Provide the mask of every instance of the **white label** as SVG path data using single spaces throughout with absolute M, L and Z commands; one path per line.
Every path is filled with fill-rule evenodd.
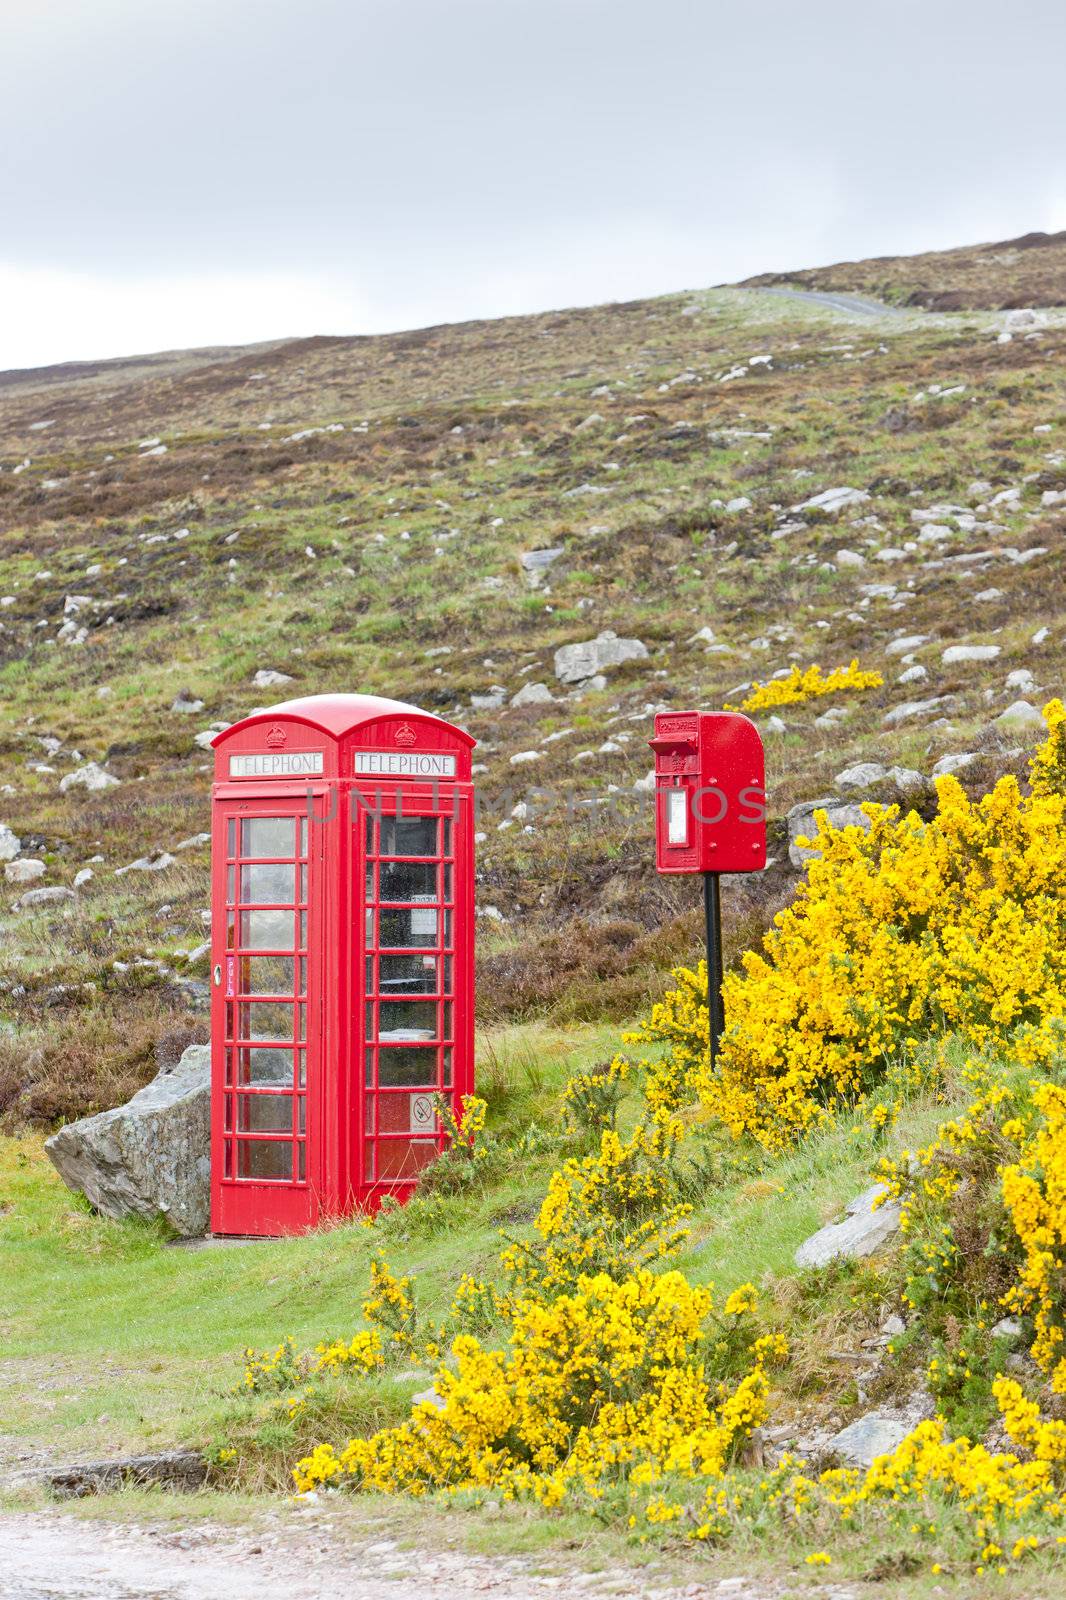
M 672 788 L 667 791 L 667 844 L 673 846 L 684 846 L 688 844 L 688 791 L 684 788 Z
M 354 757 L 354 770 L 355 774 L 436 778 L 441 777 L 454 777 L 456 770 L 456 758 L 453 754 L 419 751 L 382 750 L 378 751 L 356 751 Z
M 431 1133 L 436 1131 L 436 1115 L 432 1094 L 413 1094 L 410 1100 L 410 1133 L 417 1134 Z
M 231 778 L 307 776 L 321 775 L 323 771 L 323 752 L 267 752 L 247 754 L 232 754 L 229 759 L 229 773 Z

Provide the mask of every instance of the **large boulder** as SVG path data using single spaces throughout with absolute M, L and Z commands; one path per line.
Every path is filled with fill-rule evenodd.
M 896 1201 L 883 1201 L 887 1186 L 879 1183 L 872 1186 L 847 1204 L 845 1220 L 825 1226 L 809 1237 L 799 1246 L 794 1257 L 796 1265 L 802 1268 L 821 1267 L 836 1259 L 858 1259 L 874 1253 L 889 1241 L 899 1231 L 901 1220 L 901 1207 Z M 880 1200 L 881 1204 L 874 1210 L 874 1203 Z
M 800 838 L 813 839 L 817 832 L 814 812 L 824 810 L 830 825 L 838 830 L 855 825 L 868 832 L 872 824 L 858 804 L 843 802 L 833 795 L 813 801 L 801 802 L 790 809 L 786 817 L 789 843 L 789 855 L 792 865 L 798 868 L 820 855 L 819 849 L 798 844 Z
M 59 1174 L 70 1189 L 82 1192 L 95 1208 L 109 1217 L 163 1217 L 180 1236 L 193 1237 L 207 1233 L 210 1215 L 210 1046 L 200 1045 L 188 1047 L 172 1070 L 164 1070 L 125 1105 L 65 1126 L 46 1142 L 46 1149 Z
M 648 650 L 643 642 L 634 638 L 619 638 L 612 630 L 605 630 L 592 640 L 560 647 L 555 653 L 554 662 L 556 677 L 563 683 L 572 684 L 591 679 L 611 668 L 630 660 L 647 658 Z

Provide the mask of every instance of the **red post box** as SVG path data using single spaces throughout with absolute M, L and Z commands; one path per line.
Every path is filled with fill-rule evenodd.
M 709 1048 L 712 1065 L 723 1028 L 720 874 L 762 870 L 766 865 L 765 772 L 763 745 L 756 726 L 742 713 L 658 712 L 651 745 L 655 753 L 656 797 L 656 865 L 661 874 L 703 874 L 707 951 Z
M 474 900 L 471 735 L 433 715 L 388 698 L 325 694 L 286 702 L 239 721 L 214 739 L 212 867 L 212 1229 L 219 1234 L 270 1235 L 295 1233 L 358 1208 L 376 1209 L 385 1193 L 405 1198 L 446 1139 L 434 1105 L 438 1092 L 458 1103 L 473 1087 L 473 970 Z
M 766 863 L 765 772 L 763 745 L 755 724 L 743 714 L 689 712 L 657 713 L 651 745 L 655 753 L 657 869 L 663 873 L 729 873 L 761 870 Z

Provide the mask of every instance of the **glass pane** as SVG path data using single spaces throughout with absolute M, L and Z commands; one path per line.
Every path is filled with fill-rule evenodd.
M 281 1042 L 291 1041 L 293 1037 L 293 1008 L 291 1004 L 277 1003 L 244 1003 L 239 1008 L 240 1037 L 252 1040 L 273 1040 Z
M 242 1095 L 239 1099 L 239 1127 L 241 1132 L 290 1132 L 292 1127 L 292 1096 L 279 1094 Z
M 236 914 L 232 911 L 227 911 L 226 947 L 231 950 L 235 948 L 236 942 Z
M 443 988 L 445 993 L 451 994 L 453 986 L 452 981 L 452 957 L 447 955 L 444 959 L 444 977 Z
M 372 1042 L 375 1036 L 374 1027 L 374 1007 L 372 1002 L 368 1002 L 365 1006 L 365 1038 L 367 1042 Z
M 379 1006 L 378 1038 L 382 1040 L 425 1040 L 434 1038 L 436 1033 L 436 1005 L 431 1002 L 401 1001 L 382 1001 Z
M 235 889 L 235 869 L 232 865 L 227 868 L 227 901 L 232 904 L 236 900 Z
M 374 980 L 374 960 L 372 956 L 367 956 L 365 962 L 365 994 L 373 994 L 375 989 Z
M 297 1130 L 301 1135 L 306 1133 L 306 1097 L 300 1096 L 297 1102 Z
M 302 1182 L 306 1181 L 306 1145 L 302 1142 L 298 1144 L 298 1180 Z
M 380 863 L 380 897 L 382 901 L 432 901 L 437 898 L 438 884 L 438 868 L 435 862 L 386 862 Z
M 443 896 L 444 900 L 449 902 L 453 899 L 452 888 L 452 868 L 450 864 L 444 865 L 444 889 Z
M 374 912 L 368 909 L 365 913 L 365 945 L 372 948 L 374 944 Z
M 442 826 L 444 831 L 443 836 L 443 848 L 442 853 L 446 856 L 451 856 L 452 852 L 452 821 L 449 819 L 444 819 Z
M 306 1006 L 299 1006 L 298 1012 L 297 1039 L 302 1042 L 306 1040 L 307 1032 Z
M 451 947 L 453 942 L 452 937 L 452 914 L 451 910 L 445 910 L 444 915 L 444 943 L 445 947 Z
M 380 1095 L 378 1109 L 378 1134 L 392 1134 L 431 1135 L 437 1133 L 439 1124 L 432 1090 L 421 1090 L 416 1092 Z
M 308 917 L 306 912 L 299 912 L 299 942 L 300 948 L 307 949 L 308 923 Z
M 396 1047 L 384 1046 L 378 1052 L 379 1085 L 386 1087 L 424 1087 L 435 1088 L 437 1079 L 437 1053 L 435 1049 L 420 1047 Z
M 382 909 L 379 913 L 379 944 L 382 949 L 392 949 L 435 945 L 437 937 L 437 910 L 416 908 L 408 910 L 394 910 Z
M 365 871 L 365 899 L 372 902 L 375 897 L 374 888 L 374 863 L 367 863 Z
M 308 867 L 305 865 L 299 868 L 300 876 L 300 902 L 306 904 L 308 900 Z
M 243 1049 L 239 1052 L 240 1068 L 240 1081 L 244 1084 L 254 1085 L 291 1084 L 293 1075 L 293 1049 L 262 1047 Z
M 292 903 L 294 896 L 294 866 L 275 864 L 271 865 L 261 864 L 241 867 L 241 901 L 250 904 Z
M 294 921 L 292 912 L 279 910 L 242 911 L 240 918 L 242 948 L 246 950 L 288 950 L 293 947 Z
M 384 955 L 380 959 L 379 989 L 382 994 L 431 994 L 437 991 L 437 961 L 435 956 L 417 955 Z
M 443 1057 L 443 1084 L 445 1089 L 450 1089 L 452 1086 L 452 1061 L 453 1053 L 451 1048 L 445 1048 L 442 1053 Z
M 244 1178 L 291 1181 L 293 1169 L 292 1160 L 292 1145 L 290 1141 L 243 1140 L 238 1142 L 238 1177 Z
M 294 994 L 295 962 L 291 956 L 255 956 L 241 958 L 241 976 L 242 992 L 254 995 Z
M 301 1088 L 306 1087 L 306 1052 L 301 1050 L 298 1056 L 298 1083 Z
M 306 996 L 307 992 L 307 983 L 308 961 L 306 957 L 300 957 L 298 963 L 298 975 L 299 979 L 298 988 L 298 993 L 302 996 Z
M 443 1029 L 442 1038 L 446 1040 L 452 1039 L 452 1004 L 450 1000 L 443 1003 Z
M 224 1113 L 224 1130 L 228 1132 L 232 1131 L 233 1125 L 233 1096 L 228 1094 L 225 1098 Z
M 224 1175 L 226 1179 L 232 1179 L 233 1175 L 233 1147 L 232 1142 L 226 1140 L 224 1152 Z
M 236 823 L 234 818 L 228 819 L 227 830 L 227 855 L 232 858 L 236 853 Z
M 364 1161 L 364 1182 L 369 1183 L 375 1181 L 374 1145 L 368 1145 L 365 1150 Z
M 375 1115 L 375 1108 L 376 1096 L 368 1093 L 364 1098 L 364 1133 L 368 1138 L 376 1132 Z
M 432 856 L 437 854 L 437 819 L 433 817 L 425 818 L 409 818 L 389 817 L 381 820 L 380 855 L 415 856 Z
M 374 818 L 371 812 L 367 812 L 365 819 L 365 850 L 367 855 L 374 855 Z
M 295 817 L 272 818 L 268 817 L 244 818 L 241 824 L 241 854 L 245 857 L 293 857 L 295 853 Z
M 423 1168 L 435 1160 L 438 1154 L 438 1146 L 435 1138 L 419 1138 L 415 1139 L 382 1139 L 378 1145 L 378 1179 L 402 1179 L 413 1180 Z
M 233 1079 L 233 1051 L 228 1045 L 225 1050 L 225 1081 L 227 1085 L 232 1083 Z
M 309 820 L 306 816 L 300 819 L 300 854 L 306 858 L 308 851 L 308 842 Z

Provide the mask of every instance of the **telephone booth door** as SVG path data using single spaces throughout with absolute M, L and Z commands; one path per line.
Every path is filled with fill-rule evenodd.
M 318 1214 L 321 1099 L 320 1049 L 321 1007 L 314 1001 L 321 979 L 313 969 L 322 943 L 317 933 L 324 828 L 310 823 L 306 791 L 303 797 L 215 802 L 214 858 L 225 857 L 225 872 L 216 872 L 212 910 L 214 1038 L 223 1042 L 221 1068 L 214 1076 L 213 1137 L 213 1228 L 217 1233 L 286 1233 L 313 1224 Z
M 354 993 L 362 999 L 353 1009 L 353 1069 L 360 1088 L 354 1121 L 353 1180 L 365 1202 L 374 1206 L 385 1192 L 405 1193 L 446 1143 L 435 1097 L 447 1096 L 455 1106 L 472 1085 L 473 1017 L 471 929 L 473 902 L 469 795 L 390 791 L 359 795 L 365 810 L 355 815 L 356 851 L 363 894 L 353 931 Z

